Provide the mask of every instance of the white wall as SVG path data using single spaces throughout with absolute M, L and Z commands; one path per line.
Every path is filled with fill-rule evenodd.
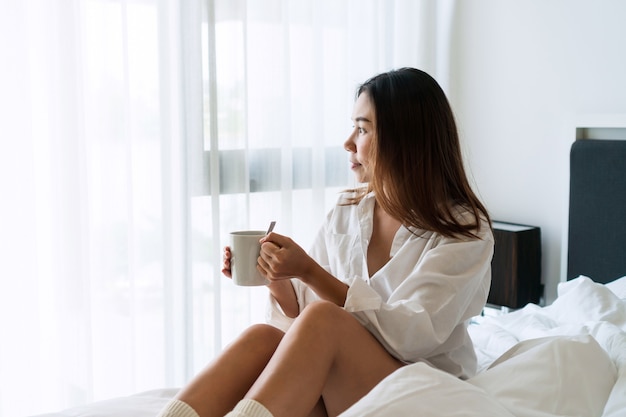
M 574 139 L 577 125 L 600 119 L 625 120 L 626 106 L 626 1 L 616 0 L 457 0 L 451 42 L 452 57 L 448 93 L 456 113 L 475 182 L 494 219 L 541 226 L 543 236 L 543 274 L 546 302 L 551 302 L 556 296 L 556 287 L 561 278 L 561 251 L 567 216 L 569 148 Z

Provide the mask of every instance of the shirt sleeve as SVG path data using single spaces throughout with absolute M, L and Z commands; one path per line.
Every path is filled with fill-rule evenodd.
M 484 234 L 483 239 L 466 240 L 442 238 L 440 243 L 426 252 L 418 264 L 414 266 L 400 286 L 393 291 L 388 299 L 384 300 L 372 286 L 377 284 L 367 282 L 360 277 L 354 277 L 351 282 L 344 308 L 355 316 L 385 347 L 388 351 L 402 361 L 413 362 L 455 349 L 467 343 L 466 329 L 458 329 L 458 325 L 466 327 L 466 320 L 480 313 L 486 302 L 491 281 L 491 259 L 493 252 L 493 239 L 490 231 Z M 376 279 L 385 279 L 384 274 Z
M 283 311 L 281 307 L 275 298 L 269 292 L 268 298 L 269 298 L 267 303 L 265 320 L 267 324 L 269 324 L 287 333 L 287 331 L 295 319 L 287 316 Z
M 266 310 L 266 323 L 278 328 L 284 332 L 286 332 L 295 320 L 295 318 L 291 318 L 285 315 L 281 307 L 275 298 L 269 293 L 269 299 Z M 298 279 L 295 278 L 290 281 L 295 292 L 300 312 L 307 305 L 313 301 L 320 299 L 316 293 Z

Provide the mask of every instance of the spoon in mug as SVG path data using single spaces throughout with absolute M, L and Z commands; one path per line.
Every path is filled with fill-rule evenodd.
M 272 221 L 269 226 L 268 231 L 267 229 L 266 235 L 270 234 L 273 230 L 275 226 L 276 222 L 277 221 Z

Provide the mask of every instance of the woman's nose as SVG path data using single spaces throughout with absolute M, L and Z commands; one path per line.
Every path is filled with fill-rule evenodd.
M 354 153 L 355 151 L 355 146 L 353 140 L 354 133 L 351 133 L 344 143 L 344 149 L 349 152 Z

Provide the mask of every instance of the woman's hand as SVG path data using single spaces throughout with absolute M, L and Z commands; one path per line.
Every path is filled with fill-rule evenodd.
M 310 273 L 314 268 L 316 264 L 314 260 L 298 245 L 291 239 L 285 236 L 273 232 L 261 239 L 261 251 L 257 267 L 262 274 L 271 281 L 277 281 L 296 277 L 305 281 Z
M 228 278 L 232 278 L 231 264 L 230 259 L 231 261 L 231 251 L 229 246 L 225 246 L 223 250 L 223 264 L 221 272 Z
M 340 306 L 344 305 L 347 296 L 348 286 L 330 274 L 312 258 L 298 245 L 290 238 L 273 232 L 261 239 L 261 251 L 257 267 L 261 273 L 270 281 L 269 288 L 285 312 L 290 317 L 294 317 L 299 313 L 295 295 L 292 286 L 285 286 L 290 278 L 298 278 L 310 288 L 321 298 L 335 303 Z M 278 292 L 291 292 L 288 298 Z

